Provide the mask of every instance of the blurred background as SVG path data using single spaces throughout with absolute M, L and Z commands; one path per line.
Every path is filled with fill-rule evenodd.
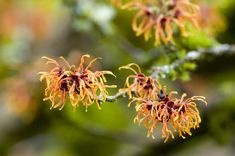
M 208 106 L 198 103 L 202 119 L 200 128 L 192 131 L 193 135 L 183 139 L 179 137 L 164 144 L 160 135 L 154 140 L 146 137 L 146 129 L 133 123 L 135 112 L 134 107 L 127 108 L 128 99 L 120 99 L 116 102 L 102 104 L 102 110 L 98 110 L 96 105 L 91 106 L 86 113 L 84 107 L 79 107 L 75 113 L 68 101 L 63 110 L 49 110 L 51 103 L 43 101 L 45 84 L 40 82 L 38 72 L 50 69 L 40 57 L 45 56 L 56 58 L 63 56 L 72 64 L 78 65 L 80 56 L 87 53 L 95 57 L 102 57 L 103 59 L 97 62 L 94 69 L 112 71 L 118 78 L 108 77 L 108 84 L 117 84 L 119 88 L 123 87 L 126 78 L 131 72 L 123 70 L 119 72 L 118 67 L 133 62 L 138 63 L 145 73 L 150 73 L 151 66 L 165 65 L 185 56 L 187 51 L 214 46 L 220 43 L 235 44 L 235 0 L 193 0 L 201 6 L 201 17 L 200 22 L 202 29 L 189 28 L 193 34 L 186 38 L 176 37 L 176 47 L 173 51 L 169 46 L 153 47 L 153 41 L 145 42 L 143 37 L 136 37 L 131 28 L 131 22 L 135 12 L 121 10 L 112 5 L 109 0 L 0 0 L 0 156 L 74 156 L 81 155 L 116 156 L 149 156 L 153 155 L 170 156 L 204 156 L 208 155 L 219 156 L 233 156 L 235 151 L 235 57 L 234 52 L 218 56 L 206 55 L 197 61 L 186 63 L 177 69 L 169 73 L 165 78 L 160 80 L 163 84 L 167 84 L 169 90 L 176 90 L 180 93 L 186 92 L 189 96 L 200 95 L 207 97 Z M 118 89 L 111 89 L 109 94 L 115 94 Z

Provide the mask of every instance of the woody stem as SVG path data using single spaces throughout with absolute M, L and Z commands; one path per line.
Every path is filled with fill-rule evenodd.
M 159 78 L 161 74 L 169 74 L 170 71 L 176 69 L 181 65 L 185 63 L 185 62 L 198 60 L 203 56 L 207 54 L 208 54 L 212 55 L 217 56 L 225 54 L 235 54 L 235 45 L 224 44 L 220 44 L 220 45 L 214 47 L 208 48 L 199 48 L 198 50 L 190 51 L 187 54 L 184 58 L 176 60 L 172 64 L 160 66 L 153 66 L 152 68 L 152 72 L 151 77 L 158 78 Z

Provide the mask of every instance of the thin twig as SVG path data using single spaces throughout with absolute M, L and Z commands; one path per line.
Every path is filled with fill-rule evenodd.
M 126 97 L 127 93 L 128 92 L 123 91 L 121 92 L 119 92 L 112 96 L 107 96 L 105 102 L 115 102 L 117 99 Z M 102 102 L 104 101 L 100 99 L 102 99 L 102 96 L 99 97 L 100 100 L 98 101 Z
M 99 101 L 100 103 L 104 102 L 114 102 L 118 99 L 120 98 L 124 98 L 127 97 L 127 91 L 119 91 L 121 92 L 117 92 L 115 95 L 109 96 L 107 96 L 105 101 L 103 99 L 101 94 L 99 97 L 100 100 Z M 135 91 L 133 89 L 131 92 L 132 95 L 135 95 Z

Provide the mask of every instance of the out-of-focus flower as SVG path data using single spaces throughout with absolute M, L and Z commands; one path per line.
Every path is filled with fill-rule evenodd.
M 223 32 L 226 28 L 226 21 L 224 16 L 217 10 L 215 6 L 208 4 L 207 4 L 204 2 L 199 2 L 200 10 L 199 23 L 200 27 L 201 27 L 210 35 L 214 36 L 220 32 Z
M 120 67 L 119 69 L 128 69 L 134 72 L 134 75 L 130 75 L 126 78 L 125 87 L 127 88 L 120 89 L 121 93 L 122 91 L 126 91 L 128 94 L 129 98 L 132 98 L 132 93 L 134 93 L 136 97 L 149 98 L 156 99 L 157 97 L 156 93 L 158 90 L 158 82 L 157 80 L 150 77 L 146 76 L 141 72 L 140 68 L 137 64 L 133 63 L 132 63 L 125 66 Z M 131 84 L 128 80 L 133 79 L 133 81 Z M 137 69 L 137 72 L 133 67 L 134 65 Z
M 4 89 L 4 91 L 2 94 L 5 103 L 7 107 L 15 116 L 24 120 L 28 122 L 29 121 L 30 121 L 35 117 L 37 109 L 38 109 L 37 103 L 34 96 L 35 96 L 34 93 L 30 92 L 31 87 L 32 83 L 25 78 L 17 77 L 13 77 L 5 80 L 4 80 L 2 85 Z
M 186 23 L 192 23 L 196 28 L 198 25 L 197 18 L 199 11 L 199 7 L 196 5 L 191 3 L 187 0 L 162 0 L 158 1 L 154 0 L 133 0 L 129 2 L 122 5 L 121 8 L 131 10 L 137 10 L 137 12 L 133 19 L 132 23 L 132 27 L 135 32 L 137 36 L 143 35 L 146 41 L 150 39 L 152 35 L 152 32 L 154 32 L 155 40 L 155 45 L 159 45 L 162 41 L 165 44 L 169 42 L 173 42 L 173 35 L 175 30 L 175 26 L 177 26 L 181 32 L 182 37 L 188 35 L 186 28 Z
M 10 0 L 6 1 L 0 1 L 0 33 L 1 37 L 0 39 L 8 39 L 13 40 L 15 36 L 20 34 L 21 32 L 24 36 L 28 34 L 28 38 L 32 38 L 34 42 L 35 41 L 46 39 L 50 36 L 54 29 L 54 25 L 58 26 L 58 25 L 54 23 L 58 23 L 58 19 L 63 17 L 62 14 L 66 12 L 61 11 L 62 9 L 58 7 L 60 2 L 53 0 L 49 1 L 45 0 L 35 1 L 25 0 L 24 2 L 22 1 L 15 1 Z M 59 14 L 60 16 L 57 15 Z
M 61 66 L 58 62 L 52 59 L 47 57 L 42 57 L 47 60 L 47 64 L 53 64 L 57 66 L 49 72 L 40 72 L 41 75 L 40 80 L 45 79 L 47 86 L 45 90 L 45 94 L 46 98 L 43 100 L 51 100 L 52 104 L 51 108 L 55 108 L 59 107 L 60 111 L 64 106 L 66 101 L 66 97 L 68 97 L 75 111 L 80 102 L 85 106 L 87 111 L 88 106 L 92 105 L 95 101 L 100 109 L 99 102 L 100 100 L 105 101 L 108 93 L 106 89 L 111 88 L 117 87 L 113 85 L 105 85 L 106 79 L 104 75 L 109 74 L 115 76 L 112 72 L 108 71 L 96 71 L 94 72 L 89 69 L 92 64 L 99 58 L 93 59 L 86 67 L 84 66 L 85 60 L 83 59 L 91 57 L 88 55 L 83 55 L 81 58 L 80 64 L 77 68 L 73 65 L 70 65 L 62 56 L 61 59 L 65 62 L 66 66 L 65 67 Z
M 32 47 L 39 47 L 37 45 L 43 46 L 58 40 L 59 36 L 65 33 L 65 31 L 60 31 L 66 27 L 69 20 L 68 19 L 68 11 L 64 5 L 61 5 L 62 1 L 54 0 L 25 0 L 21 1 L 13 0 L 0 0 L 0 52 L 0 61 L 9 66 L 20 63 L 24 63 L 32 53 Z M 37 48 L 33 50 L 34 52 Z
M 122 1 L 120 0 L 111 0 L 111 3 L 115 5 L 113 6 L 115 6 L 119 7 L 122 3 Z

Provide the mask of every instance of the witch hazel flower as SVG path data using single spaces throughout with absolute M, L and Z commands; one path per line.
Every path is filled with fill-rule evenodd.
M 85 107 L 87 112 L 87 107 L 91 105 L 95 102 L 100 110 L 100 101 L 105 101 L 108 94 L 106 88 L 115 88 L 115 85 L 106 85 L 106 80 L 105 75 L 107 74 L 115 76 L 111 71 L 91 71 L 90 68 L 93 63 L 99 58 L 94 59 L 89 62 L 87 66 L 84 66 L 85 58 L 89 58 L 91 55 L 83 55 L 81 58 L 79 67 L 75 67 L 75 65 L 70 65 L 62 56 L 61 59 L 65 62 L 66 66 L 61 66 L 57 61 L 52 59 L 48 57 L 42 57 L 47 60 L 47 64 L 53 64 L 57 67 L 48 72 L 40 72 L 41 76 L 40 79 L 41 81 L 45 79 L 46 83 L 45 96 L 44 100 L 50 100 L 52 103 L 51 109 L 54 108 L 58 108 L 61 110 L 64 106 L 68 97 L 75 111 L 81 102 L 81 104 Z
M 128 64 L 128 65 L 120 67 L 119 69 L 126 69 L 130 70 L 134 73 L 133 75 L 129 75 L 126 79 L 125 86 L 124 88 L 120 89 L 120 92 L 127 92 L 129 98 L 132 98 L 132 94 L 134 93 L 136 97 L 140 97 L 145 98 L 149 97 L 154 98 L 154 97 L 157 98 L 157 96 L 155 93 L 158 89 L 158 82 L 157 80 L 145 75 L 142 73 L 140 68 L 137 64 L 133 63 Z M 131 79 L 131 83 L 130 81 Z M 137 69 L 134 69 L 135 68 Z
M 176 97 L 177 93 L 176 91 L 167 92 L 166 86 L 162 86 L 158 81 L 148 76 L 146 76 L 141 72 L 140 67 L 136 64 L 132 63 L 120 68 L 129 69 L 133 71 L 135 75 L 128 75 L 126 82 L 126 88 L 119 90 L 127 93 L 131 99 L 130 103 L 128 105 L 129 107 L 134 104 L 135 106 L 136 115 L 134 119 L 134 123 L 141 125 L 143 124 L 147 129 L 147 136 L 155 139 L 156 133 L 158 133 L 158 128 L 160 127 L 162 137 L 166 143 L 170 138 L 175 139 L 175 133 L 178 133 L 179 137 L 186 138 L 185 134 L 192 135 L 190 130 L 198 128 L 201 121 L 200 114 L 196 104 L 199 102 L 207 103 L 204 96 L 193 96 L 186 99 L 186 93 L 182 94 L 180 98 Z M 152 83 L 154 84 L 148 82 L 149 79 L 156 81 L 158 83 Z M 129 82 L 129 78 L 133 80 L 132 82 Z M 137 71 L 133 68 L 133 67 L 137 67 Z M 152 87 L 145 87 L 150 86 Z
M 173 37 L 175 32 L 179 29 L 182 36 L 187 36 L 189 33 L 186 27 L 187 23 L 191 23 L 194 26 L 198 28 L 198 23 L 199 7 L 188 0 L 133 0 L 122 5 L 121 4 L 121 9 L 134 10 L 137 12 L 133 18 L 132 23 L 132 28 L 135 32 L 137 36 L 143 35 L 147 42 L 153 35 L 155 40 L 155 46 L 156 46 L 162 43 L 165 44 L 170 43 L 168 42 L 174 43 Z

